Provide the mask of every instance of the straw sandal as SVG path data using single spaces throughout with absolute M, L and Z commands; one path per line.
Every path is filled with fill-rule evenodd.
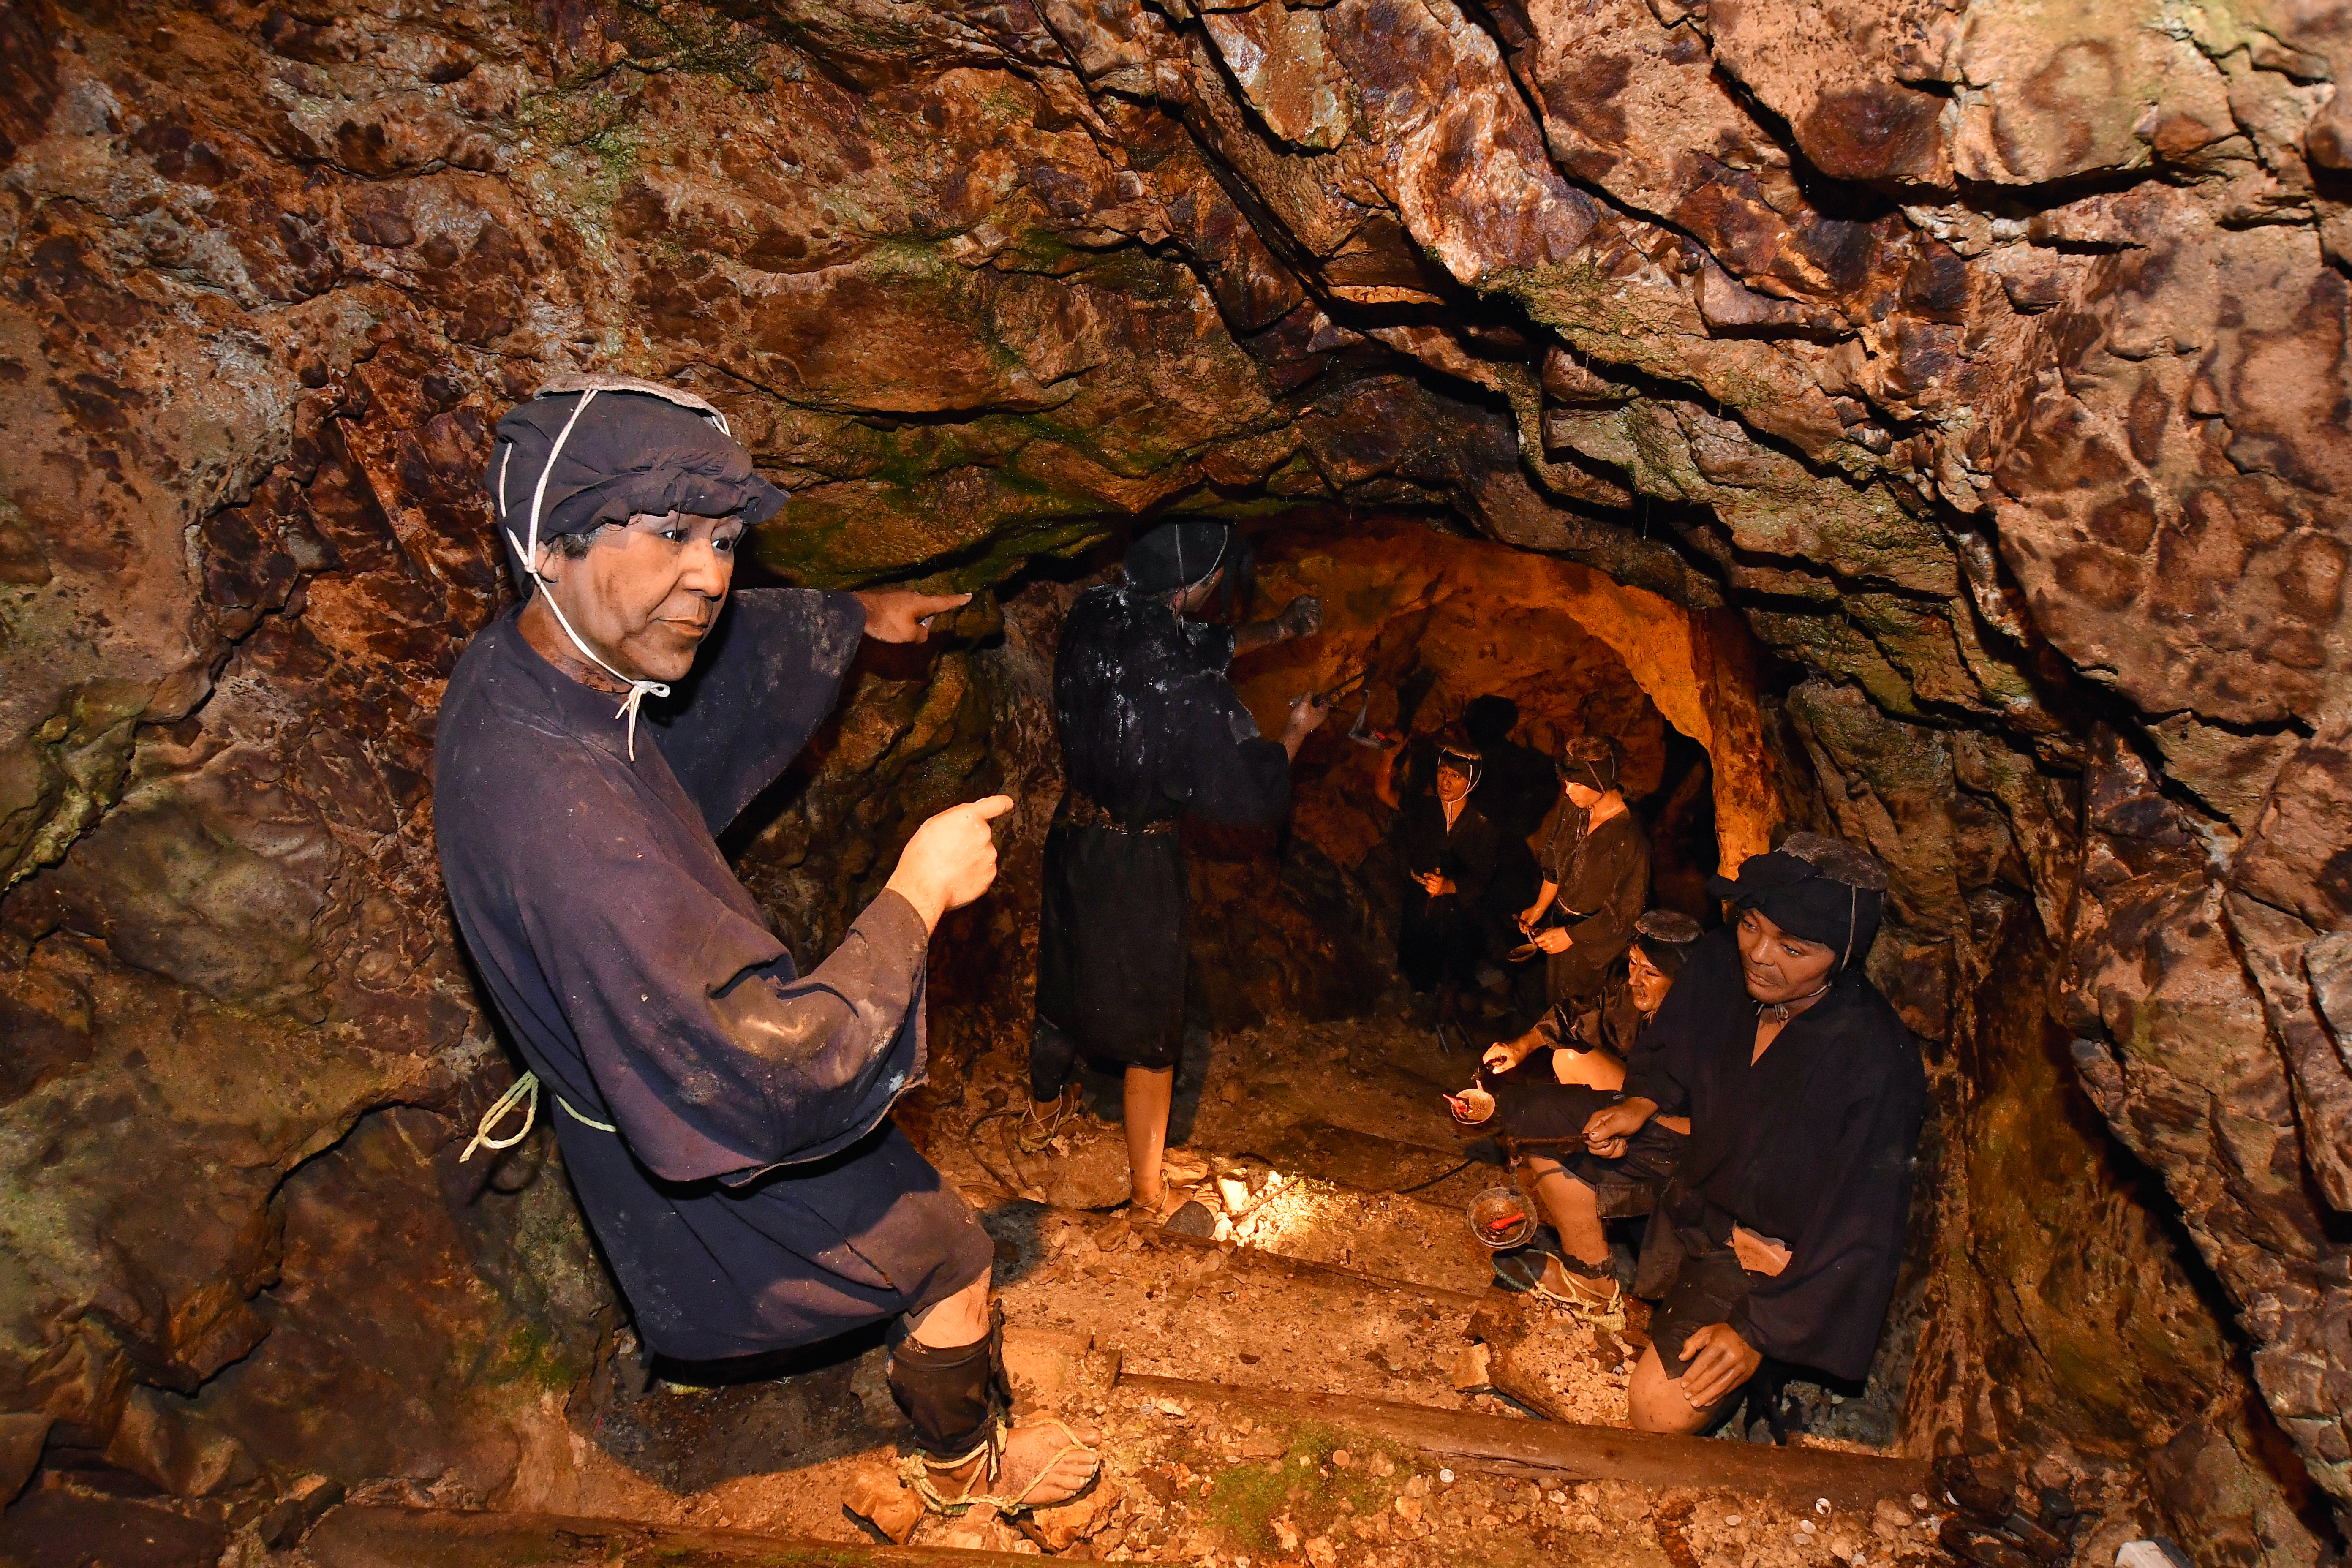
M 1147 1204 L 1131 1198 L 1116 1210 L 1133 1223 L 1148 1223 L 1153 1226 L 1162 1225 L 1187 1203 L 1195 1201 L 1191 1194 L 1163 1176 L 1162 1193 L 1157 1205 Z
M 1060 1430 L 1065 1445 L 1045 1460 L 1021 1491 L 1008 1498 L 977 1489 L 993 1484 L 1001 1474 L 1008 1429 L 1001 1419 L 992 1423 L 989 1433 L 976 1447 L 953 1459 L 934 1459 L 918 1451 L 902 1463 L 900 1476 L 928 1510 L 952 1517 L 961 1515 L 977 1505 L 984 1505 L 1007 1517 L 1031 1509 L 1030 1496 L 1066 1458 L 1076 1453 L 1095 1461 L 1085 1481 L 1069 1495 L 1074 1499 L 1100 1475 L 1100 1452 L 1081 1442 L 1066 1424 L 1053 1417 L 1035 1417 L 1031 1426 L 1050 1426 Z M 940 1489 L 941 1479 L 958 1488 L 951 1495 Z M 982 1460 L 961 1478 L 955 1474 L 977 1458 Z M 1045 1506 L 1058 1506 L 1071 1499 L 1062 1499 Z
M 1015 1142 L 1023 1153 L 1032 1154 L 1043 1152 L 1075 1113 L 1077 1095 L 1067 1088 L 1053 1100 L 1046 1102 L 1034 1102 L 1024 1111 L 1015 1134 Z
M 1615 1328 L 1624 1325 L 1623 1287 L 1606 1265 L 1597 1266 L 1599 1272 L 1586 1273 L 1590 1267 L 1559 1253 L 1547 1250 L 1513 1259 L 1514 1275 L 1507 1289 L 1517 1289 L 1567 1307 L 1596 1325 Z M 1556 1289 L 1544 1281 L 1550 1261 L 1558 1261 L 1570 1282 L 1567 1292 Z M 1606 1294 L 1586 1294 L 1576 1280 L 1591 1281 L 1596 1287 L 1605 1281 Z M 1529 1267 L 1535 1255 L 1545 1258 L 1545 1265 Z M 1522 1287 L 1517 1283 L 1522 1277 L 1528 1282 Z

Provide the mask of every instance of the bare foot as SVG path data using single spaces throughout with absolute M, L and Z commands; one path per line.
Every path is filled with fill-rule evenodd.
M 1043 1467 L 1043 1474 L 1026 1494 L 1032 1507 L 1048 1507 L 1069 1500 L 1091 1481 L 1100 1467 L 1099 1431 L 1080 1423 L 1069 1423 L 1066 1434 L 1061 1422 L 1034 1418 L 1008 1433 L 997 1495 L 1019 1496 Z M 1076 1450 L 1070 1447 L 1074 1440 L 1085 1447 Z
M 1066 1435 L 1061 1422 L 1033 1417 L 1007 1432 L 1001 1467 L 992 1487 L 983 1480 L 972 1489 L 1008 1500 L 1023 1497 L 1025 1508 L 1051 1507 L 1071 1499 L 1092 1480 L 1099 1467 L 1099 1433 L 1087 1425 L 1069 1422 Z M 936 1474 L 933 1485 L 952 1499 L 987 1460 L 982 1454 L 954 1471 Z M 1074 1440 L 1084 1448 L 1071 1448 Z

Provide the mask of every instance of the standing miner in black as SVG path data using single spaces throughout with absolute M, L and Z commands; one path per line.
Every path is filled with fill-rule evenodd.
M 888 1119 L 896 1100 L 925 1079 L 924 988 L 928 946 L 941 914 L 981 896 L 996 872 L 988 819 L 1011 807 L 1004 797 L 952 807 L 922 825 L 837 950 L 804 973 L 721 857 L 713 837 L 785 769 L 829 710 L 860 639 L 919 642 L 928 617 L 964 601 L 903 592 L 730 591 L 737 542 L 785 503 L 709 405 L 686 392 L 614 376 L 553 383 L 499 421 L 487 479 L 524 602 L 475 636 L 451 676 L 438 718 L 434 801 L 440 862 L 457 921 L 493 1007 L 529 1069 L 466 1151 L 518 1142 L 544 1092 L 569 1177 L 648 1348 L 698 1363 L 793 1348 L 889 1319 L 891 1391 L 918 1435 L 908 1479 L 935 1506 L 991 1495 L 1008 1510 L 1063 1501 L 1092 1480 L 1098 1458 L 1059 1421 L 1009 1427 L 1001 1342 L 989 1305 L 992 1245 L 971 1211 Z M 503 1139 L 491 1131 L 518 1105 L 522 1126 Z
M 1393 831 L 1403 874 L 1398 942 L 1398 966 L 1415 994 L 1436 992 L 1435 1031 L 1441 1050 L 1452 1049 L 1446 1031 L 1462 1032 L 1456 1015 L 1459 995 L 1494 944 L 1489 927 L 1498 924 L 1487 907 L 1493 884 L 1516 847 L 1475 799 L 1484 765 L 1479 749 L 1457 725 L 1439 737 L 1433 788 L 1405 798 Z
M 1235 563 L 1241 543 L 1224 524 L 1188 521 L 1142 535 L 1124 557 L 1122 581 L 1088 589 L 1070 609 L 1057 651 L 1054 693 L 1067 787 L 1045 843 L 1031 1087 L 1040 1117 L 1059 1114 L 1077 1055 L 1124 1066 L 1124 1120 L 1133 1205 L 1156 1215 L 1171 1209 L 1160 1169 L 1183 1027 L 1188 886 L 1177 824 L 1186 815 L 1220 826 L 1273 826 L 1288 811 L 1291 759 L 1328 711 L 1307 696 L 1295 700 L 1281 741 L 1265 741 L 1223 671 L 1237 639 L 1206 636 L 1184 616 L 1205 609 Z M 1319 605 L 1301 598 L 1276 621 L 1241 628 L 1244 648 L 1318 628 Z
M 1518 921 L 1544 956 L 1547 1010 L 1528 1034 L 1511 1043 L 1522 1056 L 1537 1047 L 1570 1044 L 1578 1015 L 1595 1008 L 1613 967 L 1627 950 L 1648 894 L 1651 850 L 1646 834 L 1621 793 L 1619 748 L 1605 736 L 1580 736 L 1565 741 L 1555 764 L 1561 792 L 1543 829 L 1538 859 L 1542 883 L 1536 899 Z

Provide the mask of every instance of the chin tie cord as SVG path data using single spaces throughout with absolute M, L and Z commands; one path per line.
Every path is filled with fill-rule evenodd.
M 1220 538 L 1217 550 L 1207 568 L 1193 578 L 1184 579 L 1185 570 L 1181 531 L 1175 533 L 1172 540 L 1176 552 L 1177 573 L 1184 584 L 1176 591 L 1173 601 L 1177 619 L 1181 623 L 1183 601 L 1219 570 L 1233 536 L 1229 528 Z
M 553 467 L 573 428 L 600 389 L 586 388 L 555 439 L 533 490 L 528 525 L 528 539 L 519 539 L 509 527 L 506 536 L 520 554 L 525 572 L 540 585 L 548 605 L 569 639 L 584 658 L 629 688 L 614 716 L 627 720 L 627 755 L 634 763 L 634 731 L 641 702 L 646 695 L 667 698 L 671 692 L 667 683 L 634 679 L 618 670 L 593 651 L 571 625 L 556 601 L 551 584 L 540 573 L 536 559 L 543 498 Z M 500 505 L 502 520 L 507 514 L 504 492 L 505 458 L 500 465 Z
M 1759 1003 L 1757 1008 L 1759 1023 L 1768 1016 L 1780 1024 L 1785 1025 L 1792 1015 L 1792 1010 L 1806 1005 L 1826 994 L 1833 982 L 1833 976 L 1832 981 L 1825 983 L 1814 992 L 1777 1004 Z
M 460 1155 L 460 1163 L 467 1162 L 478 1148 L 500 1152 L 520 1142 L 531 1130 L 536 1118 L 541 1081 L 535 1073 L 527 1071 L 487 1110 L 478 1121 L 476 1134 Z M 586 1117 L 560 1095 L 552 1095 L 558 1104 L 571 1118 L 594 1130 L 616 1134 L 618 1127 Z M 522 1122 L 512 1135 L 502 1139 L 491 1137 L 492 1130 L 518 1106 L 522 1108 Z

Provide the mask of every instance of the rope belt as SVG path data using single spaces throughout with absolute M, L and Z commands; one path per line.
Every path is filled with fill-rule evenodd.
M 1123 832 L 1139 832 L 1146 834 L 1172 834 L 1178 830 L 1178 818 L 1170 817 L 1138 825 L 1130 825 L 1120 820 L 1090 798 L 1073 790 L 1065 794 L 1057 809 L 1055 821 L 1068 826 L 1104 828 Z
M 536 1073 L 527 1071 L 485 1111 L 478 1123 L 477 1131 L 460 1156 L 460 1163 L 467 1162 L 478 1148 L 500 1151 L 514 1146 L 529 1134 L 535 1122 L 541 1082 Z M 550 1090 L 557 1104 L 572 1118 L 593 1130 L 617 1134 L 617 1126 L 592 1119 Z M 523 1109 L 522 1123 L 512 1135 L 502 1139 L 492 1137 L 493 1129 L 520 1105 Z

